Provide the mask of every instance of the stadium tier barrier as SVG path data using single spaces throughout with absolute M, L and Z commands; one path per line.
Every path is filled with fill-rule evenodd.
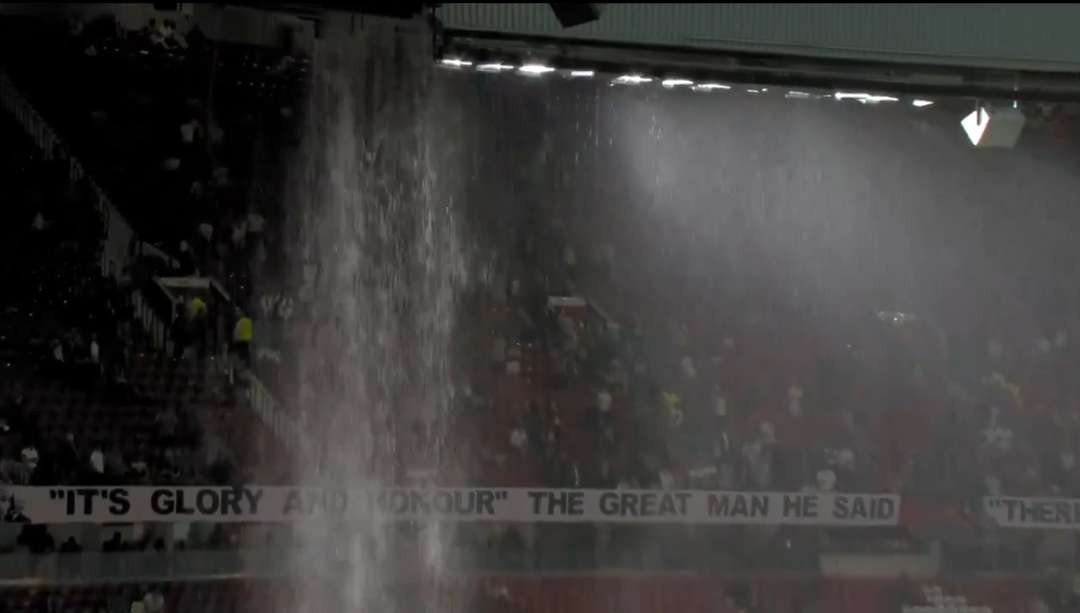
M 132 583 L 178 580 L 193 581 L 229 578 L 269 578 L 285 576 L 290 570 L 288 557 L 283 555 L 266 556 L 259 549 L 246 549 L 235 551 L 167 551 L 81 552 L 77 554 L 43 555 L 26 552 L 16 552 L 0 555 L 0 586 L 77 583 L 84 584 L 119 582 Z
M 0 493 L 5 523 L 41 523 L 45 524 L 198 521 L 222 523 L 239 522 L 277 522 L 327 518 L 347 521 L 360 519 L 466 521 L 482 522 L 633 523 L 824 526 L 829 527 L 902 526 L 902 498 L 894 494 L 819 492 L 738 492 L 734 491 L 516 488 L 463 487 L 456 488 L 394 487 L 356 489 L 244 485 L 238 486 L 9 486 Z M 982 499 L 983 515 L 999 528 L 1070 529 L 1080 528 L 1080 499 L 1067 499 L 997 496 Z

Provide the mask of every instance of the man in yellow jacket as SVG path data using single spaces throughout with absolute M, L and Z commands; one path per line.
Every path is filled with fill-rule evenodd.
M 234 324 L 232 340 L 234 352 L 238 357 L 245 368 L 251 368 L 251 347 L 253 332 L 253 321 L 237 307 L 236 312 L 236 323 Z

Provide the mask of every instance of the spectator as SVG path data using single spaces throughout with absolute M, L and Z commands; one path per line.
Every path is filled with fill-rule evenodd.
M 142 453 L 137 453 L 134 458 L 130 463 L 129 476 L 138 483 L 142 484 L 146 484 L 150 477 L 149 466 Z
M 762 428 L 762 434 L 756 439 L 743 445 L 742 453 L 747 472 L 747 480 L 755 489 L 766 490 L 771 486 L 772 466 L 772 446 L 768 441 L 767 428 Z
M 525 428 L 518 426 L 511 431 L 510 438 L 510 444 L 517 452 L 523 455 L 527 449 L 528 438 Z
M 96 334 L 92 334 L 89 347 L 89 358 L 91 363 L 95 366 L 100 368 L 100 346 L 98 342 Z
M 264 216 L 256 212 L 252 211 L 247 215 L 247 226 L 249 234 L 261 236 L 264 231 L 266 224 L 266 220 Z
M 684 377 L 687 381 L 697 378 L 697 369 L 691 356 L 684 356 L 680 362 L 680 367 Z
M 61 590 L 50 593 L 45 599 L 45 613 L 64 613 L 67 598 L 69 597 L 66 590 Z
M 199 295 L 192 295 L 185 304 L 185 323 L 187 340 L 194 349 L 198 358 L 204 358 L 206 354 L 206 348 L 208 324 L 207 304 Z
M 107 443 L 105 447 L 105 463 L 106 473 L 111 481 L 117 482 L 126 477 L 127 469 L 122 453 L 119 446 Z
M 165 603 L 164 596 L 160 590 L 155 586 L 150 586 L 145 592 L 143 599 L 145 613 L 164 613 L 165 607 Z
M 196 118 L 193 118 L 183 124 L 181 124 L 179 128 L 182 144 L 187 145 L 194 145 L 197 139 L 202 140 L 201 129 L 201 125 Z
M 31 444 L 24 447 L 21 451 L 21 459 L 23 463 L 32 474 L 39 464 L 40 458 L 39 452 L 34 445 Z
M 23 506 L 22 502 L 17 500 L 14 496 L 7 496 L 7 506 L 4 510 L 3 519 L 3 523 L 29 523 L 30 519 L 23 513 Z
M 214 226 L 206 221 L 199 223 L 197 230 L 197 234 L 193 251 L 200 270 L 207 270 L 208 266 L 209 260 L 213 252 Z
M 816 487 L 817 491 L 826 493 L 835 491 L 836 487 L 837 477 L 834 471 L 830 468 L 826 468 L 821 470 L 817 471 L 816 478 Z
M 233 349 L 240 362 L 245 369 L 250 369 L 252 364 L 251 349 L 253 333 L 253 321 L 241 309 L 236 308 L 236 322 L 234 326 L 232 335 Z
M 793 417 L 800 417 L 802 414 L 802 406 L 803 392 L 802 388 L 796 385 L 790 385 L 787 392 L 788 404 L 788 412 Z
M 1051 613 L 1051 610 L 1044 599 L 1037 595 L 1031 598 L 1031 600 L 1028 606 L 1028 613 Z
M 123 551 L 124 546 L 120 532 L 117 531 L 106 541 L 102 545 L 102 551 L 105 553 L 111 553 Z
M 69 536 L 62 544 L 60 548 L 60 553 L 81 553 L 83 550 L 82 546 L 77 543 L 74 536 Z
M 49 222 L 45 218 L 42 212 L 38 211 L 35 215 L 32 221 L 31 228 L 36 234 L 42 232 L 50 226 Z
M 27 548 L 32 554 L 39 554 L 54 553 L 56 550 L 55 541 L 52 535 L 48 531 L 47 526 L 40 524 L 24 524 L 21 532 L 17 540 L 17 544 Z
M 175 410 L 167 406 L 160 409 L 156 414 L 154 420 L 157 430 L 158 445 L 168 445 L 172 443 L 176 440 L 177 429 L 180 420 Z
M 198 264 L 194 253 L 189 243 L 185 240 L 181 240 L 179 246 L 179 255 L 177 259 L 178 267 L 175 273 L 180 276 L 198 276 Z
M 102 483 L 106 480 L 104 479 L 105 471 L 105 458 L 100 446 L 95 446 L 91 452 L 89 457 L 90 479 L 92 483 Z
M 178 296 L 174 305 L 174 313 L 171 328 L 171 336 L 173 343 L 173 358 L 178 360 L 184 357 L 186 348 L 191 339 L 186 311 L 186 299 L 184 295 Z
M 130 613 L 130 608 L 131 596 L 127 593 L 127 589 L 112 590 L 108 596 L 107 605 L 107 613 Z
M 207 306 L 205 301 L 199 296 L 193 294 L 185 303 L 185 317 L 190 322 L 196 321 L 205 316 L 207 311 Z
M 0 478 L 6 483 L 16 485 L 30 485 L 33 470 L 23 462 L 5 458 L 0 461 Z
M 613 401 L 612 394 L 605 389 L 601 389 L 597 394 L 597 408 L 601 414 L 606 414 L 610 412 Z
M 663 469 L 658 472 L 658 480 L 660 489 L 667 490 L 674 490 L 676 487 L 676 481 L 672 472 L 667 469 Z
M 66 363 L 63 343 L 59 338 L 54 338 L 51 344 L 51 354 L 52 364 L 55 372 L 62 375 L 65 372 L 64 367 Z
M 66 481 L 73 481 L 81 476 L 83 472 L 82 456 L 75 440 L 75 436 L 73 432 L 68 432 L 64 434 L 64 439 L 57 449 L 56 458 L 56 465 L 58 476 Z
M 246 244 L 248 230 L 247 219 L 240 219 L 233 222 L 231 237 L 232 247 L 234 252 L 243 252 Z

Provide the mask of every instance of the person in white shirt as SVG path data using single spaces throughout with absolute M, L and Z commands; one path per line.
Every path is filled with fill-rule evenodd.
M 247 234 L 247 219 L 233 222 L 231 238 L 233 245 L 238 248 L 242 248 L 245 243 Z
M 90 455 L 90 465 L 93 472 L 98 475 L 103 475 L 105 470 L 105 457 L 100 447 L 95 447 Z
M 665 490 L 674 490 L 676 485 L 674 476 L 668 469 L 661 469 L 658 474 L 660 489 Z
M 197 135 L 199 134 L 201 127 L 197 119 L 191 119 L 191 120 L 183 124 L 179 127 L 182 142 L 186 145 L 193 144 Z
M 688 381 L 697 377 L 697 371 L 693 359 L 689 356 L 684 356 L 680 362 L 680 366 L 684 376 Z
M 145 594 L 143 601 L 145 613 L 164 613 L 165 609 L 165 602 L 164 595 L 157 588 L 150 588 Z
M 30 445 L 25 447 L 21 450 L 21 461 L 32 471 L 35 469 L 39 462 L 39 453 L 35 446 Z
M 597 407 L 601 413 L 608 413 L 611 409 L 613 401 L 613 396 L 605 389 L 603 389 L 597 393 Z
M 775 428 L 771 421 L 766 420 L 761 422 L 759 427 L 760 437 L 763 442 L 767 444 L 772 444 L 776 442 Z
M 510 438 L 510 443 L 512 447 L 521 453 L 525 452 L 527 440 L 528 439 L 526 431 L 522 427 L 518 426 L 511 431 Z
M 816 477 L 817 485 L 817 490 L 821 492 L 831 492 L 835 490 L 837 479 L 835 472 L 830 468 L 825 468 L 825 469 L 817 471 Z
M 712 393 L 713 413 L 718 418 L 726 418 L 728 412 L 727 405 L 727 401 L 719 385 L 714 385 Z
M 802 406 L 803 392 L 802 388 L 797 385 L 790 385 L 787 392 L 788 400 L 788 412 L 793 417 L 799 417 L 802 413 Z

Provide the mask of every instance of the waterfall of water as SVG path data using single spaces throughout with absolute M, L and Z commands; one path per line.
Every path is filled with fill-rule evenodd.
M 431 86 L 431 56 L 422 34 L 366 22 L 362 30 L 326 36 L 317 45 L 300 154 L 290 181 L 290 214 L 296 252 L 291 258 L 307 311 L 297 349 L 301 383 L 300 404 L 306 435 L 298 461 L 298 477 L 309 484 L 361 489 L 392 480 L 401 469 L 395 461 L 406 438 L 423 440 L 433 465 L 439 462 L 442 417 L 448 407 L 450 347 L 456 295 L 465 271 L 450 197 L 438 189 L 431 147 L 437 100 Z M 436 525 L 416 529 L 369 520 L 340 525 L 329 522 L 298 527 L 305 542 L 326 543 L 323 555 L 303 560 L 297 588 L 303 611 L 424 611 L 441 609 L 434 592 L 443 563 L 442 539 Z

